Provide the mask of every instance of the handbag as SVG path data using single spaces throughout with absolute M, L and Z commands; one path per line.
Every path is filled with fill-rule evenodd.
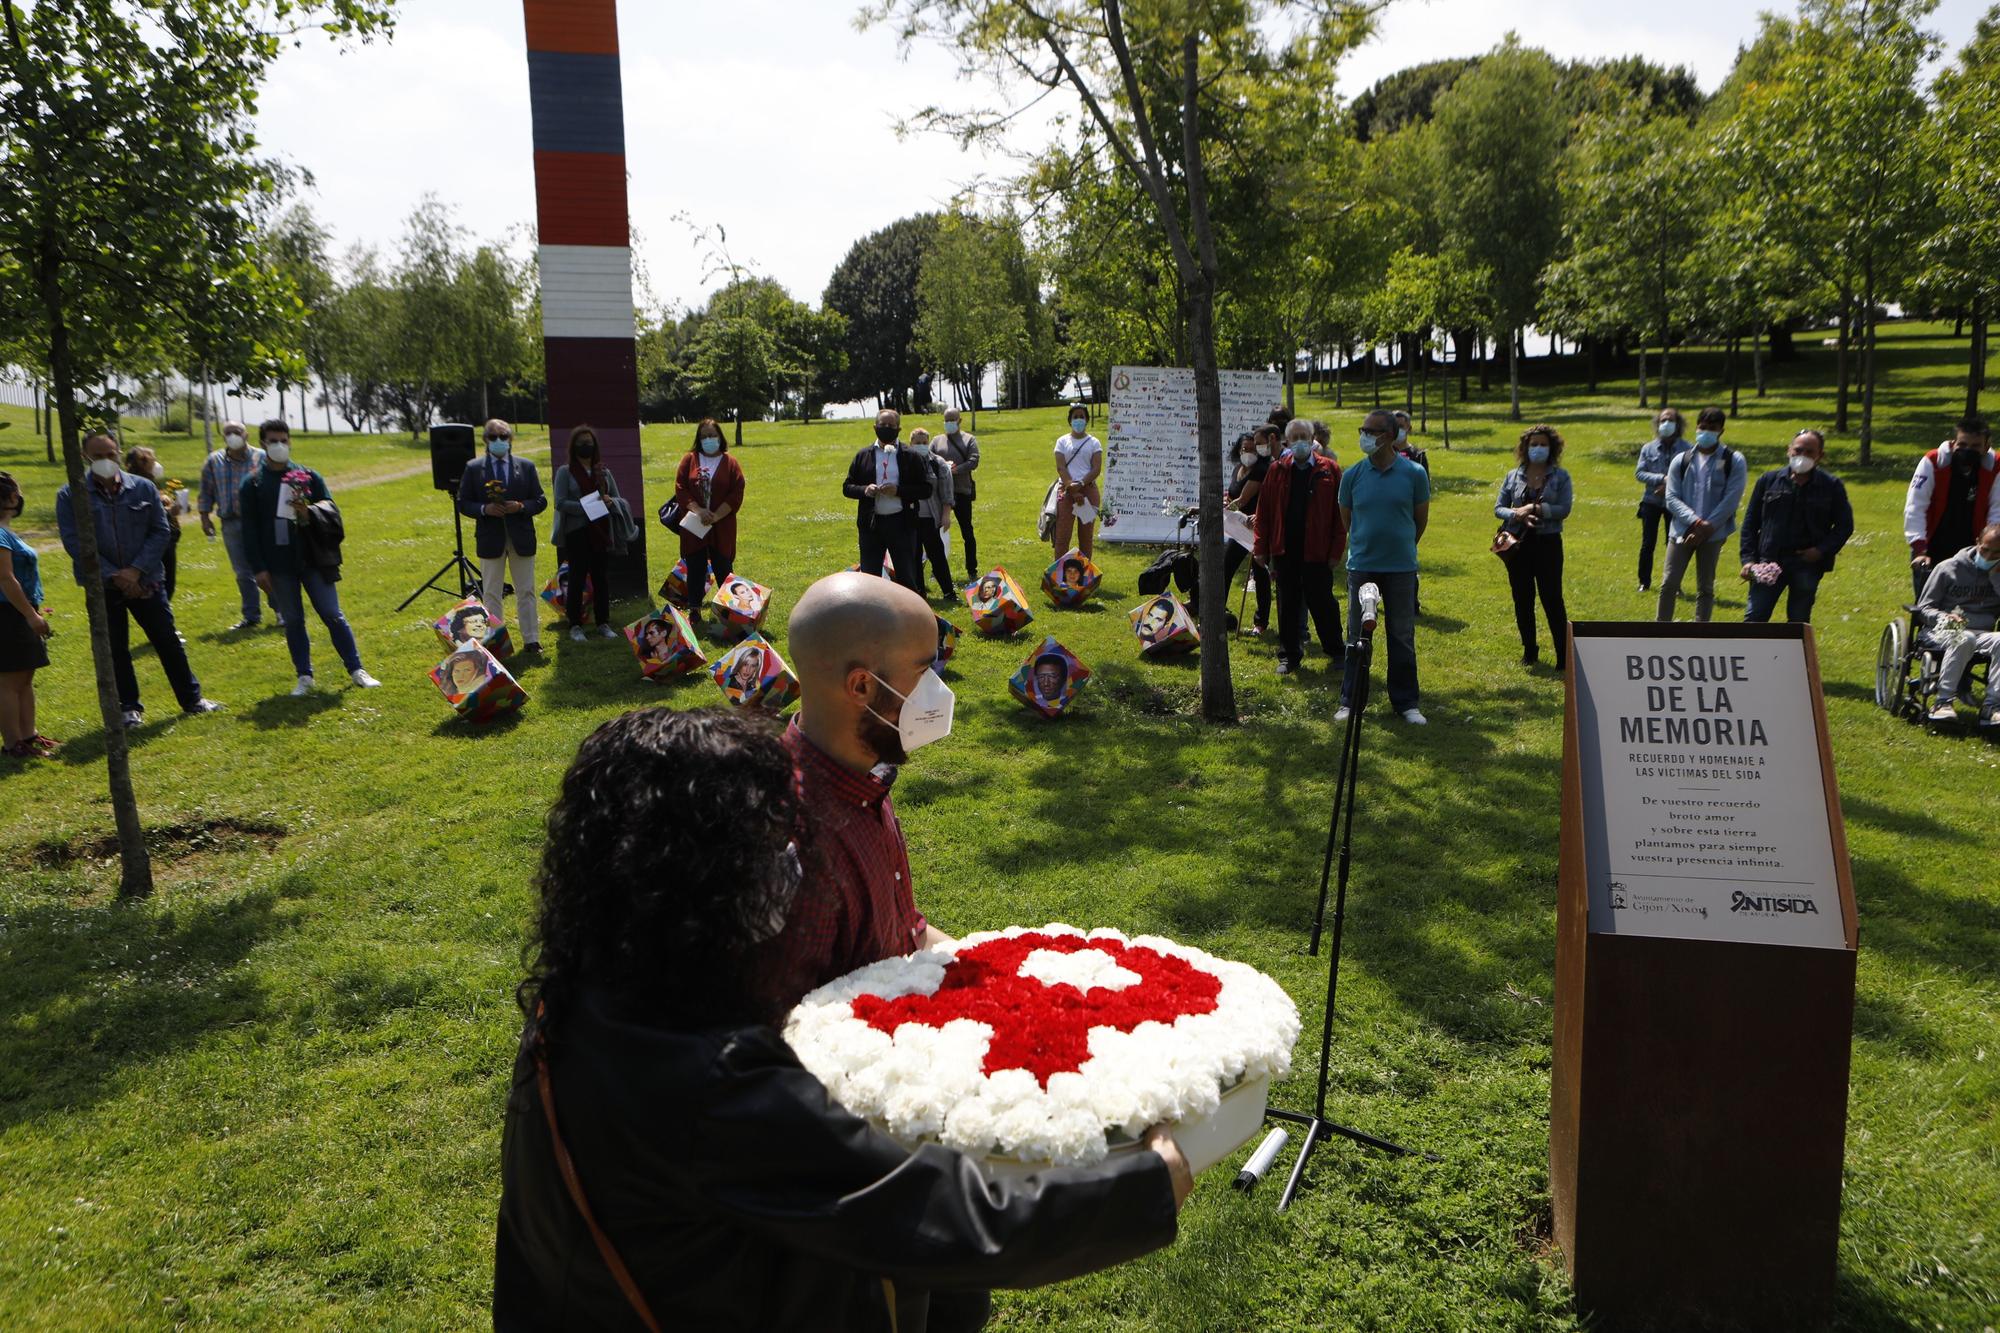
M 1061 482 L 1051 482 L 1038 522 L 1037 535 L 1039 540 L 1046 541 L 1050 539 L 1053 529 L 1057 510 L 1059 490 Z
M 1511 521 L 1502 524 L 1496 532 L 1489 549 L 1495 555 L 1506 561 L 1511 560 L 1518 552 L 1521 540 L 1518 532 Z
M 657 516 L 660 524 L 678 536 L 685 536 L 680 525 L 688 510 L 678 498 L 674 497 L 669 499 L 658 508 Z

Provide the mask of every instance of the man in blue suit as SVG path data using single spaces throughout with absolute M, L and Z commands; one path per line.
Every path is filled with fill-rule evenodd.
M 1736 512 L 1746 489 L 1746 462 L 1741 454 L 1721 444 L 1728 417 L 1720 408 L 1710 407 L 1699 413 L 1694 449 L 1676 454 L 1667 470 L 1665 500 L 1670 522 L 1670 538 L 1655 620 L 1662 622 L 1672 621 L 1681 584 L 1691 559 L 1697 570 L 1696 622 L 1711 620 L 1717 562 L 1736 523 Z
M 518 622 L 525 652 L 539 653 L 538 586 L 535 571 L 536 534 L 534 520 L 549 504 L 533 463 L 512 456 L 512 428 L 507 422 L 495 418 L 484 425 L 486 455 L 467 464 L 458 491 L 459 512 L 475 520 L 475 546 L 481 569 L 480 599 L 496 622 L 504 617 L 500 600 L 506 582 L 511 580 L 515 589 Z

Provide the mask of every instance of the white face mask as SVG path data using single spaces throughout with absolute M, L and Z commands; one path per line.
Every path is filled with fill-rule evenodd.
M 1808 456 L 1802 455 L 1792 455 L 1788 461 L 1788 465 L 1793 474 L 1803 476 L 1812 471 L 1816 465 L 1816 460 Z
M 167 471 L 164 464 L 156 461 L 151 468 L 151 476 L 156 482 L 165 480 L 167 475 Z
M 879 721 L 896 727 L 903 748 L 908 754 L 951 733 L 956 697 L 935 673 L 926 670 L 908 695 L 903 695 L 871 672 L 871 677 L 886 690 L 904 701 L 899 718 L 893 725 L 871 707 L 867 710 Z
M 92 460 L 89 466 L 92 475 L 101 480 L 110 480 L 118 476 L 121 470 L 116 458 L 97 458 Z
M 281 441 L 272 443 L 266 446 L 266 452 L 268 461 L 282 466 L 291 460 L 291 449 L 289 443 Z
M 1241 452 L 1239 456 L 1242 464 L 1248 466 L 1254 463 L 1258 455 L 1253 451 L 1246 450 Z
M 232 451 L 240 451 L 245 447 L 246 437 L 242 432 L 224 432 L 225 447 Z
M 1267 445 L 1259 444 L 1255 450 L 1256 454 L 1261 457 L 1269 457 L 1271 453 L 1271 448 Z
M 947 434 L 954 437 L 960 434 L 960 424 L 957 420 L 945 421 L 945 430 Z

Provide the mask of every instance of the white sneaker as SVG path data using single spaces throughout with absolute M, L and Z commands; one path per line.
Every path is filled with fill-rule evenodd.
M 314 677 L 310 675 L 301 675 L 290 693 L 292 697 L 301 697 L 310 693 L 315 687 Z
M 383 684 L 364 669 L 356 668 L 350 674 L 351 681 L 358 687 L 366 689 L 378 688 Z
M 621 637 L 619 630 L 609 624 L 605 624 L 600 627 L 600 637 L 607 639 L 616 639 Z
M 1333 721 L 1340 722 L 1347 721 L 1351 715 L 1351 707 L 1344 705 L 1338 707 L 1333 717 Z
M 570 631 L 569 636 L 573 642 L 582 643 L 586 641 L 586 635 L 581 626 L 573 626 Z
M 1427 725 L 1427 719 L 1417 708 L 1413 707 L 1402 711 L 1401 716 L 1404 721 L 1412 725 Z

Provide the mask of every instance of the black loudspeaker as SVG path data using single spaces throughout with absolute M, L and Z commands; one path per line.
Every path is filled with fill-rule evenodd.
M 476 455 L 476 429 L 469 424 L 441 424 L 431 427 L 429 436 L 434 490 L 456 493 L 466 466 Z

